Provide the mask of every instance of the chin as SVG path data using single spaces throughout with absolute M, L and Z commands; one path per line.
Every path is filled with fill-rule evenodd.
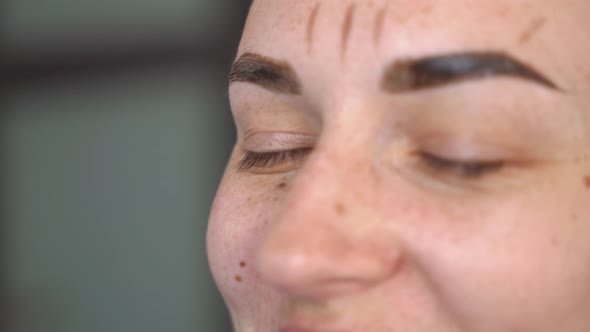
M 251 306 L 250 305 L 244 306 L 239 309 L 235 308 L 234 309 L 230 308 L 229 310 L 233 328 L 234 328 L 233 332 L 278 332 L 279 328 L 280 314 L 274 310 L 267 310 L 273 308 L 278 309 L 278 305 L 268 304 L 261 304 L 266 301 L 262 300 L 258 302 L 252 302 L 255 304 Z

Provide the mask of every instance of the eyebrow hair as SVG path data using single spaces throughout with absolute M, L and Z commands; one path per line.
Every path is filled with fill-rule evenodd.
M 443 55 L 411 60 L 396 61 L 386 69 L 381 85 L 383 90 L 393 93 L 402 93 L 437 87 L 469 80 L 484 79 L 499 76 L 508 76 L 522 79 L 533 82 L 554 90 L 561 90 L 557 85 L 533 68 L 521 62 L 506 54 L 499 52 L 468 52 Z
M 243 53 L 232 66 L 229 77 L 229 83 L 244 82 L 251 83 L 262 87 L 270 91 L 284 94 L 297 95 L 301 95 L 301 85 L 292 67 L 286 62 L 273 59 L 252 53 Z

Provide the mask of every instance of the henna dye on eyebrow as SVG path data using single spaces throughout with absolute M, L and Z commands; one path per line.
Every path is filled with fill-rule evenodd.
M 523 32 L 519 38 L 519 45 L 523 45 L 528 43 L 537 33 L 547 22 L 547 18 L 545 17 L 538 17 L 537 19 L 533 20 L 528 28 Z
M 306 37 L 308 45 L 308 52 L 312 52 L 313 38 L 313 34 L 317 17 L 320 7 L 321 4 L 318 2 L 312 11 L 308 20 L 306 32 Z
M 387 5 L 379 11 L 377 12 L 375 20 L 374 32 L 373 33 L 374 45 L 378 45 L 380 41 L 383 29 L 384 21 L 385 17 L 388 8 Z
M 341 52 L 341 56 L 343 57 L 347 49 L 350 36 L 350 32 L 351 32 L 354 21 L 354 15 L 356 8 L 356 4 L 350 4 L 346 12 L 345 18 L 342 25 L 342 29 Z

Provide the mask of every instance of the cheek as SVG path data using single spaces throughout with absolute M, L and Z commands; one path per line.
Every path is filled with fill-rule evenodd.
M 531 205 L 522 203 L 504 206 L 492 214 L 471 219 L 482 228 L 469 239 L 431 249 L 429 264 L 445 298 L 460 316 L 474 326 L 487 326 L 497 330 L 542 331 L 561 330 L 554 325 L 557 321 L 574 317 L 588 317 L 590 305 L 590 286 L 587 282 L 590 278 L 590 248 L 585 234 L 589 234 L 588 219 L 584 222 L 571 222 L 571 211 L 585 211 L 571 202 L 549 206 L 538 203 Z
M 255 303 L 258 297 L 264 296 L 265 292 L 256 272 L 254 264 L 254 257 L 257 245 L 270 218 L 265 211 L 270 211 L 269 207 L 273 202 L 272 197 L 249 197 L 239 190 L 227 190 L 228 186 L 221 185 L 210 214 L 207 236 L 207 249 L 210 267 L 217 286 L 230 307 L 239 307 L 249 303 Z

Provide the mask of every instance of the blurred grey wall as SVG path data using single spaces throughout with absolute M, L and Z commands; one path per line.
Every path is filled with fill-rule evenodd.
M 3 56 L 7 65 L 2 77 L 2 224 L 4 328 L 11 332 L 230 331 L 230 321 L 207 268 L 204 239 L 209 208 L 234 138 L 226 92 L 226 75 L 233 57 L 247 8 L 247 1 L 213 0 L 134 0 L 100 1 L 41 0 L 9 0 L 2 4 Z

